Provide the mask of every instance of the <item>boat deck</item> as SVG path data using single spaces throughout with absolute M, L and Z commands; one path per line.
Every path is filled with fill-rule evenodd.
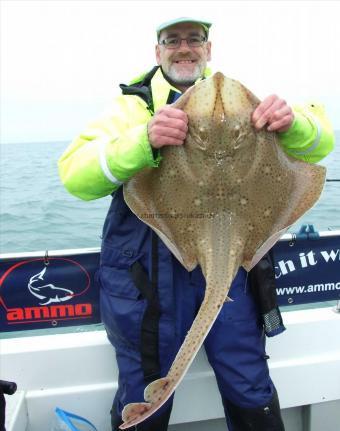
M 114 353 L 103 330 L 85 332 L 4 339 L 0 341 L 2 379 L 12 380 L 14 376 L 18 386 L 18 393 L 8 398 L 7 431 L 49 431 L 53 419 L 55 406 L 60 407 L 85 417 L 97 426 L 98 431 L 110 431 L 109 412 L 113 394 L 117 386 L 117 371 Z M 278 389 L 286 427 L 286 431 L 338 431 L 340 422 L 340 347 L 338 341 L 340 337 L 340 314 L 330 307 L 317 309 L 283 312 L 287 331 L 267 341 L 267 350 L 272 377 Z M 226 430 L 221 403 L 214 376 L 202 349 L 177 391 L 169 429 L 175 431 Z

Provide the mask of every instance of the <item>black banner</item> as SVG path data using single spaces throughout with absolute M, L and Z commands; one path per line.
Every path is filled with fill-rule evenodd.
M 277 293 L 279 305 L 293 305 L 320 302 L 340 299 L 340 235 L 319 237 L 313 234 L 310 238 L 299 238 L 289 241 L 280 241 L 273 247 L 274 255 Z
M 99 301 L 99 290 L 94 277 L 99 264 L 99 253 L 90 253 L 71 256 L 33 257 L 5 259 L 0 262 L 0 331 L 11 331 L 48 328 L 55 326 L 61 327 L 75 325 L 91 324 L 100 322 Z

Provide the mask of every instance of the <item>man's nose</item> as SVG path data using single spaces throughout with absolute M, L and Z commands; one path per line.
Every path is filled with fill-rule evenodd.
M 190 51 L 191 49 L 188 43 L 188 40 L 186 39 L 181 39 L 180 42 L 180 46 L 179 44 L 178 50 L 185 51 Z

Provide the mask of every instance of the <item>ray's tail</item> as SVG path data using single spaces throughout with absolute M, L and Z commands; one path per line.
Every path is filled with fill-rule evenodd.
M 238 238 L 233 241 L 230 237 L 226 238 L 226 234 L 215 238 L 214 244 L 209 244 L 210 248 L 204 250 L 204 254 L 200 263 L 204 274 L 206 278 L 206 291 L 205 296 L 198 313 L 180 349 L 177 354 L 171 367 L 166 377 L 157 380 L 148 385 L 145 389 L 144 393 L 145 403 L 132 403 L 125 406 L 122 416 L 124 422 L 119 429 L 125 429 L 138 424 L 153 414 L 168 400 L 182 380 L 207 335 L 216 319 L 224 303 L 228 298 L 227 296 L 234 277 L 240 265 L 243 248 L 237 242 Z M 230 248 L 227 244 L 231 244 L 234 248 Z

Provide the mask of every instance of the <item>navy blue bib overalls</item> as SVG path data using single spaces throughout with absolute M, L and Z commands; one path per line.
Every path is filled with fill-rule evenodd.
M 152 276 L 152 230 L 137 218 L 126 205 L 121 187 L 114 195 L 104 226 L 99 280 L 101 285 L 100 302 L 102 317 L 109 339 L 115 349 L 119 372 L 119 386 L 115 397 L 113 415 L 119 417 L 123 408 L 126 403 L 144 401 L 143 392 L 148 380 L 143 367 L 142 352 L 147 350 L 148 346 L 142 346 L 143 337 L 142 333 L 143 321 L 148 305 L 148 299 L 136 285 L 131 274 L 131 268 L 138 262 L 150 280 Z M 246 272 L 241 267 L 233 281 L 229 296 L 234 300 L 225 304 L 204 343 L 208 359 L 215 373 L 219 389 L 223 400 L 243 409 L 251 409 L 266 405 L 276 392 L 269 375 L 265 345 L 265 337 L 258 310 L 250 290 Z M 165 376 L 185 336 L 193 321 L 203 299 L 205 288 L 205 281 L 199 266 L 189 274 L 173 256 L 159 238 L 157 244 L 157 263 L 158 267 L 157 298 L 159 307 L 157 317 L 158 330 L 157 351 L 159 369 L 154 377 Z M 171 398 L 158 413 L 171 410 Z M 151 430 L 151 427 L 137 429 Z M 168 429 L 158 427 L 157 430 Z

